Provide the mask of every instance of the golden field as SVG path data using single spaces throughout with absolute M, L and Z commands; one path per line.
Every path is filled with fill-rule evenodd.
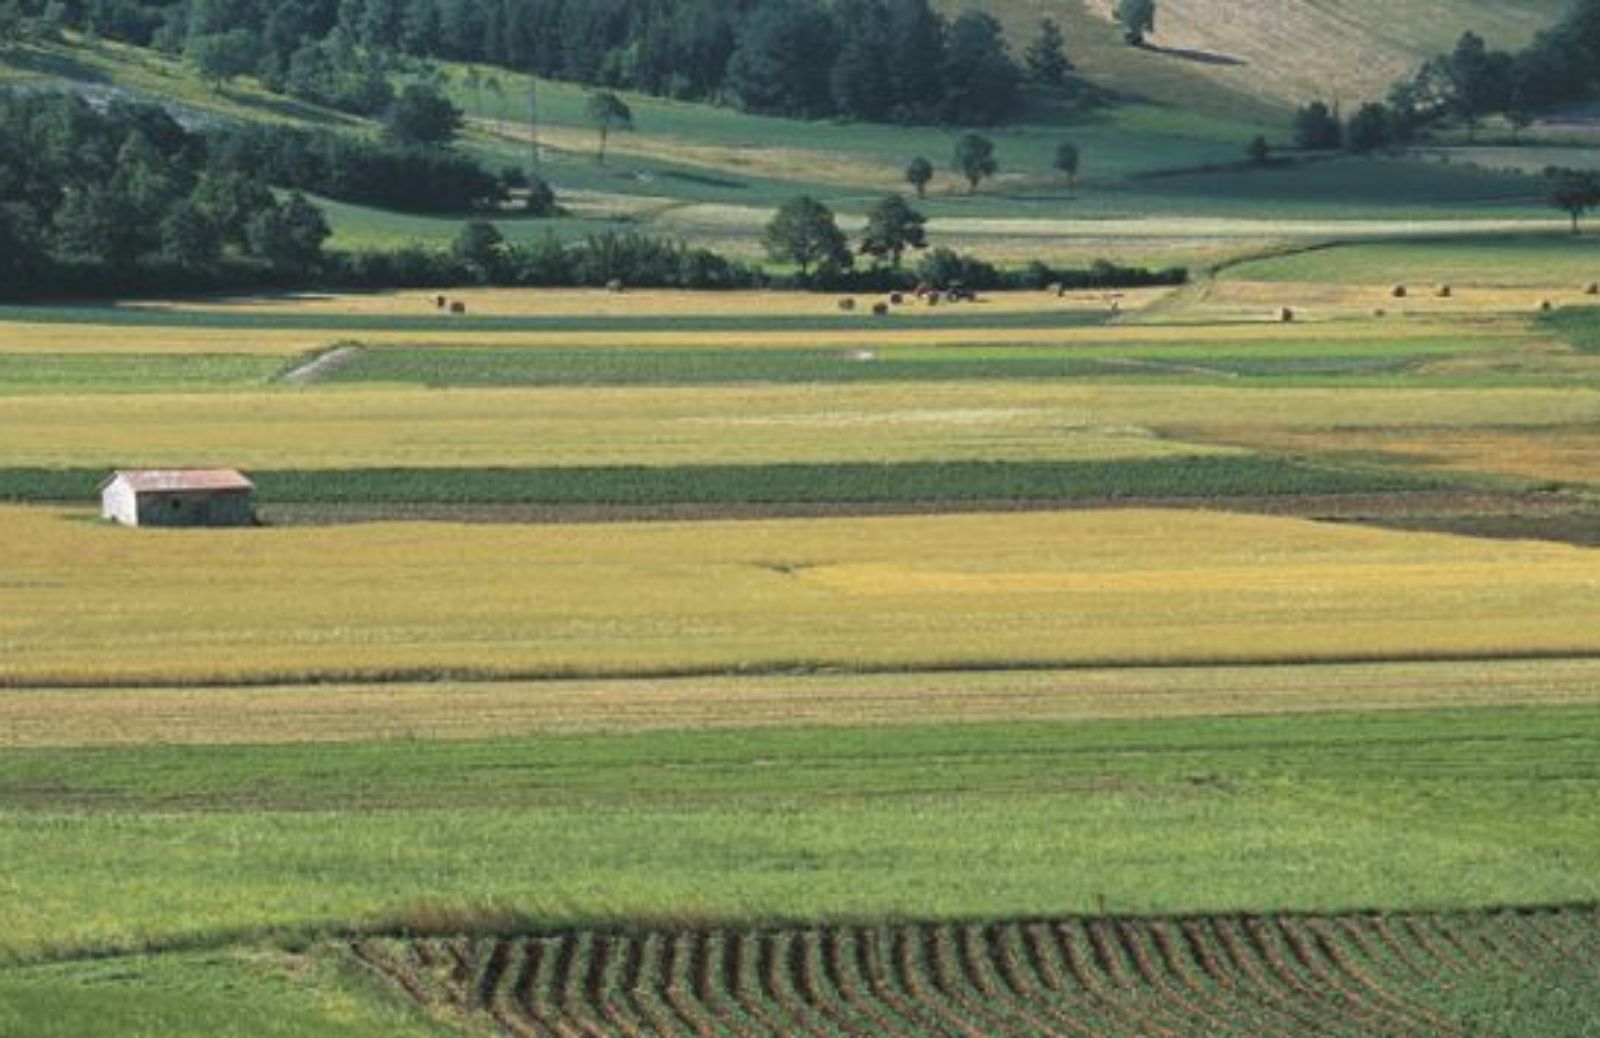
M 1570 425 L 1590 421 L 1600 408 L 1600 391 L 1583 388 L 1413 389 L 1317 388 L 1257 389 L 1204 386 L 985 381 L 887 384 L 539 388 L 533 389 L 273 392 L 0 397 L 0 466 L 221 465 L 267 468 L 514 466 L 948 460 L 1060 460 L 1172 456 L 1204 452 L 1193 441 L 1252 439 L 1264 430 L 1346 427 Z
M 1124 511 L 1031 515 L 572 526 L 473 526 L 409 524 L 232 531 L 130 531 L 43 509 L 0 509 L 7 564 L 0 582 L 0 679 L 16 686 L 39 682 L 215 682 L 462 673 L 484 676 L 859 669 L 1431 658 L 1600 653 L 1600 552 L 1552 544 L 1508 543 L 1202 512 Z

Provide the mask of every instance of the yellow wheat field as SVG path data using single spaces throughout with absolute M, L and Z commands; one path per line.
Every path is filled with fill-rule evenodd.
M 215 393 L 202 395 L 0 397 L 0 466 L 225 465 L 266 468 L 509 466 L 951 460 L 1062 460 L 1172 456 L 1204 452 L 1194 441 L 1248 442 L 1263 431 L 1347 427 L 1567 425 L 1591 421 L 1600 410 L 1600 393 L 1592 389 L 1254 389 L 1225 386 L 1117 385 L 1059 382 L 952 382 L 911 384 L 596 387 L 452 391 L 421 390 Z M 1342 440 L 1331 432 L 1325 446 L 1337 450 Z
M 750 669 L 1041 665 L 1600 653 L 1600 553 L 1557 544 L 1512 544 L 1224 514 L 1146 511 L 1008 516 L 809 520 L 567 527 L 388 524 L 359 527 L 167 532 L 114 529 L 48 510 L 0 509 L 0 681 L 226 681 L 242 677 L 375 676 L 438 671 L 629 674 L 690 668 L 733 672 Z

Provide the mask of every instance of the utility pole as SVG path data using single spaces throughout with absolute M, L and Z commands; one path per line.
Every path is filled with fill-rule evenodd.
M 540 161 L 539 129 L 537 95 L 537 80 L 531 73 L 528 82 L 528 118 L 530 142 L 529 165 L 530 178 L 536 171 Z

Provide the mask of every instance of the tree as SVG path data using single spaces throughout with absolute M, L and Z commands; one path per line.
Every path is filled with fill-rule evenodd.
M 954 152 L 954 166 L 969 182 L 969 194 L 975 193 L 982 180 L 994 175 L 999 168 L 994 153 L 993 141 L 974 132 L 962 135 L 957 141 Z
M 823 204 L 808 196 L 799 196 L 784 204 L 765 228 L 763 238 L 768 253 L 775 261 L 795 263 L 804 278 L 814 266 L 819 272 L 832 273 L 851 267 L 851 256 L 845 236 L 838 227 L 833 213 Z
M 1352 152 L 1364 154 L 1388 146 L 1391 137 L 1389 113 L 1384 105 L 1377 103 L 1368 103 L 1361 106 L 1349 122 L 1345 136 L 1346 147 Z
M 1075 143 L 1068 141 L 1062 141 L 1057 146 L 1053 162 L 1054 168 L 1068 177 L 1069 188 L 1075 186 L 1075 179 L 1079 171 L 1081 158 L 1079 148 Z
M 1299 148 L 1318 150 L 1338 148 L 1342 144 L 1343 133 L 1339 118 L 1325 102 L 1313 101 L 1297 111 L 1294 121 L 1294 139 Z
M 463 225 L 452 244 L 452 255 L 467 266 L 480 281 L 488 282 L 502 265 L 506 246 L 503 236 L 493 224 L 485 221 L 471 221 Z
M 992 124 L 1010 115 L 1018 106 L 1021 73 L 1008 52 L 1002 27 L 992 15 L 968 9 L 951 24 L 943 71 L 944 81 L 943 109 L 946 119 L 957 124 Z
M 1264 135 L 1257 135 L 1248 145 L 1246 151 L 1248 157 L 1253 164 L 1260 165 L 1267 165 L 1271 159 L 1271 147 Z
M 276 270 L 297 274 L 309 273 L 322 265 L 322 245 L 330 235 L 331 231 L 322 212 L 298 192 L 294 192 L 285 203 L 264 210 L 251 219 L 248 230 L 249 252 L 264 259 Z
M 1481 36 L 1469 31 L 1461 37 L 1452 53 L 1443 60 L 1443 74 L 1448 83 L 1449 106 L 1467 125 L 1470 140 L 1474 136 L 1481 117 L 1504 109 L 1510 104 L 1514 64 L 1509 54 L 1490 51 Z
M 1046 17 L 1041 21 L 1039 31 L 1025 51 L 1024 58 L 1029 77 L 1033 81 L 1044 86 L 1059 87 L 1063 85 L 1073 68 L 1064 50 L 1064 37 L 1059 25 L 1054 19 Z
M 260 59 L 261 43 L 257 34 L 245 29 L 237 29 L 226 32 L 192 37 L 185 50 L 185 57 L 214 89 L 219 89 L 224 82 L 254 71 Z
M 905 170 L 905 178 L 916 190 L 919 199 L 925 198 L 927 185 L 931 182 L 934 174 L 934 168 L 931 162 L 923 156 L 917 156 L 912 159 Z
M 834 105 L 842 115 L 869 120 L 881 120 L 889 114 L 894 100 L 889 64 L 892 47 L 888 11 L 879 0 L 858 0 L 854 4 L 841 8 L 840 24 L 843 42 L 832 68 L 830 82 Z
M 598 163 L 604 165 L 608 136 L 613 129 L 631 129 L 633 125 L 632 112 L 626 103 L 614 93 L 609 91 L 597 91 L 589 94 L 585 106 L 585 112 L 588 119 L 596 128 L 599 134 Z
M 1144 46 L 1146 35 L 1154 31 L 1156 14 L 1156 0 L 1117 0 L 1114 10 L 1116 20 L 1122 27 L 1125 42 L 1134 47 Z
M 909 248 L 920 249 L 926 246 L 926 217 L 911 207 L 901 195 L 891 194 L 876 203 L 868 213 L 866 229 L 863 236 L 861 251 L 881 261 L 887 258 L 892 268 L 899 268 L 904 252 Z
M 1579 221 L 1581 216 L 1600 205 L 1600 174 L 1591 171 L 1561 168 L 1553 168 L 1547 171 L 1549 182 L 1548 202 L 1551 206 L 1568 214 L 1572 222 L 1572 233 L 1576 235 L 1580 233 Z
M 174 207 L 161 224 L 161 252 L 165 257 L 186 270 L 208 270 L 215 267 L 221 255 L 223 243 L 219 230 L 200 208 L 189 201 L 184 201 Z
M 385 122 L 386 132 L 391 139 L 399 143 L 413 145 L 446 145 L 454 139 L 462 124 L 463 112 L 431 84 L 414 83 L 407 86 L 389 109 Z
M 831 72 L 838 49 L 837 27 L 830 12 L 815 0 L 766 0 L 743 22 L 736 49 L 729 62 L 725 86 L 747 111 L 805 117 L 825 116 L 833 111 Z

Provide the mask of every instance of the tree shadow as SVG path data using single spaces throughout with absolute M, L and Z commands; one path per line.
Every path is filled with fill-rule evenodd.
M 1171 48 L 1149 45 L 1145 47 L 1152 52 L 1177 58 L 1197 64 L 1226 67 L 1241 67 L 1249 65 L 1247 61 L 1232 56 L 1197 50 L 1180 48 Z
M 104 73 L 63 54 L 24 47 L 6 54 L 6 60 L 13 68 L 55 78 L 95 84 L 107 84 L 111 81 Z

